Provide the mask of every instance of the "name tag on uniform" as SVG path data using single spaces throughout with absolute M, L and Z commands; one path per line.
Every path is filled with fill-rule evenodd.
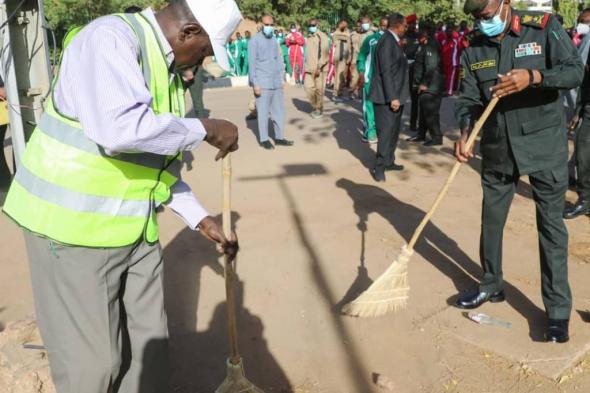
M 496 60 L 494 59 L 490 59 L 492 60 L 487 60 L 476 63 L 471 64 L 470 67 L 471 71 L 481 70 L 482 69 L 496 67 Z
M 535 42 L 531 42 L 533 43 L 520 44 L 516 50 L 515 48 L 515 58 L 519 58 L 527 56 L 540 55 L 542 54 L 542 46 Z

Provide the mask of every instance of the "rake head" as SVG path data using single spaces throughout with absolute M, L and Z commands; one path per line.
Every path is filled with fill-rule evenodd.
M 252 384 L 245 376 L 242 358 L 238 364 L 234 364 L 228 360 L 227 363 L 227 377 L 214 393 L 264 393 L 262 390 Z

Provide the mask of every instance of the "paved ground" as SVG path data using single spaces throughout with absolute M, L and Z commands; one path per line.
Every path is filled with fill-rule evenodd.
M 560 346 L 540 343 L 544 326 L 540 288 L 534 209 L 529 186 L 523 182 L 514 201 L 506 231 L 504 257 L 508 296 L 507 303 L 484 306 L 481 311 L 513 323 L 510 330 L 476 325 L 449 305 L 458 291 L 470 289 L 481 271 L 477 260 L 481 192 L 478 177 L 478 159 L 464 169 L 416 249 L 410 270 L 411 297 L 407 310 L 378 319 L 354 319 L 338 315 L 339 308 L 377 278 L 394 259 L 433 200 L 453 163 L 449 138 L 441 148 L 429 149 L 401 142 L 398 157 L 408 170 L 390 176 L 384 186 L 374 183 L 367 172 L 375 153 L 360 141 L 359 104 L 328 104 L 325 118 L 312 121 L 302 90 L 291 86 L 287 92 L 288 136 L 296 141 L 296 147 L 263 152 L 255 140 L 256 124 L 244 122 L 250 91 L 245 89 L 207 91 L 205 99 L 212 116 L 231 119 L 241 127 L 241 149 L 234 157 L 234 216 L 242 247 L 238 268 L 241 280 L 239 293 L 241 346 L 249 377 L 268 392 L 365 393 L 382 391 L 405 392 L 547 392 L 590 391 L 590 359 L 584 355 L 590 343 L 589 313 L 590 305 L 590 234 L 588 217 L 568 222 L 571 236 L 570 276 L 575 297 L 571 343 Z M 161 216 L 162 238 L 166 259 L 166 298 L 170 324 L 174 369 L 174 393 L 212 392 L 223 378 L 226 346 L 222 269 L 213 248 L 197 234 L 188 230 L 168 211 Z M 0 323 L 21 319 L 32 313 L 32 301 L 21 234 L 5 217 L 0 218 Z M 213 215 L 219 214 L 221 206 L 220 164 L 213 162 L 214 152 L 205 145 L 198 149 L 184 176 Z M 445 100 L 443 126 L 450 139 L 457 135 L 452 117 L 452 100 Z

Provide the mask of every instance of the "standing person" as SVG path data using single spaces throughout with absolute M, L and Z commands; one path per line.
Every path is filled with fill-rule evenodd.
M 417 31 L 417 26 L 418 20 L 416 14 L 407 16 L 408 30 L 404 38 L 405 44 L 404 48 L 409 64 L 409 80 L 412 81 L 414 77 L 414 63 L 416 59 L 416 54 L 420 46 L 419 39 L 419 35 Z M 411 82 L 410 84 L 411 91 L 410 92 L 411 105 L 410 122 L 410 130 L 414 132 L 418 130 L 419 102 L 418 91 L 411 88 Z
M 575 116 L 570 123 L 570 130 L 577 130 L 575 136 L 575 149 L 572 157 L 576 175 L 575 182 L 578 199 L 574 205 L 565 209 L 562 216 L 566 219 L 572 219 L 584 215 L 590 215 L 590 67 L 590 54 L 586 61 L 584 80 L 579 92 L 579 98 Z M 581 120 L 581 127 L 578 127 Z
M 285 110 L 283 88 L 285 77 L 281 51 L 273 36 L 274 26 L 273 16 L 267 15 L 262 18 L 262 31 L 256 34 L 249 44 L 248 51 L 250 68 L 249 73 L 249 82 L 253 89 L 256 100 L 256 105 L 258 116 L 259 142 L 263 148 L 269 150 L 274 149 L 274 145 L 270 142 L 268 130 L 269 116 L 273 123 L 275 135 L 275 144 L 282 146 L 292 146 L 294 142 L 284 139 L 284 114 Z
M 419 97 L 420 118 L 419 129 L 417 136 L 407 139 L 412 142 L 425 142 L 424 146 L 433 146 L 442 145 L 443 136 L 441 131 L 440 120 L 440 109 L 445 87 L 445 81 L 442 66 L 442 60 L 440 47 L 434 36 L 434 27 L 429 21 L 422 24 L 419 41 L 420 45 L 416 55 L 415 69 L 412 82 L 412 88 Z M 431 139 L 426 142 L 426 135 L 427 131 L 430 133 Z
M 326 87 L 333 89 L 334 85 L 335 73 L 335 59 L 334 55 L 335 53 L 335 49 L 333 43 L 333 37 L 334 31 L 332 31 L 328 37 L 329 41 L 329 59 L 327 68 L 328 68 L 326 79 Z
M 502 247 L 503 231 L 511 203 L 521 176 L 528 175 L 535 200 L 540 257 L 542 295 L 548 321 L 545 338 L 549 342 L 565 342 L 569 340 L 568 328 L 572 302 L 568 276 L 568 232 L 561 215 L 568 185 L 567 159 L 568 155 L 566 135 L 561 128 L 562 112 L 559 90 L 575 88 L 581 84 L 584 66 L 573 44 L 554 16 L 548 13 L 515 10 L 510 5 L 510 0 L 467 0 L 463 9 L 476 19 L 481 32 L 464 52 L 461 59 L 462 80 L 456 106 L 456 115 L 462 131 L 461 139 L 455 144 L 455 155 L 459 161 L 466 162 L 474 155 L 464 147 L 476 117 L 496 94 L 502 99 L 486 123 L 481 141 L 483 202 L 480 253 L 482 259 L 483 275 L 477 291 L 459 296 L 455 306 L 465 309 L 474 309 L 488 301 L 500 302 L 505 299 L 502 269 Z
M 285 63 L 285 70 L 287 76 L 288 74 L 290 79 L 292 72 L 292 71 L 289 59 L 288 48 L 286 44 L 286 37 L 282 29 L 277 32 L 276 37 L 278 43 L 281 49 L 284 65 Z
M 191 96 L 194 112 L 195 118 L 205 118 L 206 116 L 203 97 L 204 86 L 207 81 L 207 77 L 203 67 L 199 66 L 193 73 L 193 78 L 191 83 L 188 88 Z
M 323 113 L 324 98 L 326 74 L 329 57 L 329 40 L 327 35 L 318 28 L 318 20 L 314 18 L 310 20 L 308 26 L 309 36 L 307 40 L 307 52 L 304 70 L 305 74 L 304 84 L 306 93 L 314 111 L 311 113 L 311 117 L 316 119 L 322 117 Z
M 404 16 L 398 13 L 393 13 L 389 18 L 389 29 L 378 42 L 376 49 L 376 61 L 371 83 L 371 90 L 369 98 L 374 104 L 375 116 L 378 140 L 376 160 L 372 175 L 377 182 L 385 182 L 385 170 L 404 170 L 403 166 L 395 163 L 395 152 L 399 137 L 404 106 L 409 97 L 408 61 L 399 41 L 404 37 L 407 27 L 407 22 Z
M 369 99 L 372 77 L 374 72 L 376 57 L 376 53 L 375 49 L 379 41 L 383 35 L 388 29 L 388 18 L 382 18 L 379 22 L 379 30 L 375 33 L 366 38 L 361 47 L 357 60 L 357 69 L 360 75 L 360 83 L 363 93 L 363 115 L 365 128 L 362 140 L 368 143 L 377 144 L 377 132 L 375 122 L 374 103 Z
M 11 175 L 10 170 L 7 163 L 4 151 L 4 144 L 6 133 L 8 126 L 7 124 L 0 124 L 0 206 L 3 204 L 5 195 L 9 188 L 11 180 Z M 7 97 L 3 79 L 0 76 L 0 101 L 2 101 L 1 105 L 6 105 Z M 7 108 L 2 110 L 7 111 Z
M 27 144 L 22 161 L 7 197 L 4 212 L 23 228 L 30 265 L 37 320 L 47 352 L 54 384 L 58 393 L 160 393 L 168 391 L 168 332 L 163 293 L 163 265 L 156 213 L 156 208 L 166 204 L 191 227 L 217 243 L 228 257 L 234 259 L 238 243 L 226 239 L 220 225 L 209 216 L 180 176 L 181 152 L 192 150 L 204 140 L 219 149 L 218 158 L 237 149 L 238 127 L 224 120 L 184 119 L 184 91 L 178 70 L 200 65 L 205 57 L 214 55 L 221 68 L 229 68 L 224 46 L 242 18 L 234 0 L 175 1 L 155 14 L 150 8 L 141 13 L 106 16 L 69 35 L 72 40 L 65 48 L 46 111 Z
M 371 35 L 371 20 L 366 16 L 365 16 L 357 22 L 357 30 L 351 34 L 352 49 L 351 76 L 350 86 L 352 91 L 352 95 L 355 100 L 361 97 L 359 85 L 360 78 L 360 74 L 357 66 L 359 53 L 366 38 Z
M 292 71 L 292 80 L 299 84 L 303 84 L 303 75 L 304 53 L 303 49 L 305 45 L 305 38 L 297 29 L 296 25 L 292 24 L 289 33 L 286 38 L 286 45 L 289 51 L 289 60 Z
M 240 45 L 242 38 L 241 34 L 238 31 L 235 36 L 236 37 L 232 37 L 227 45 L 227 53 L 229 61 L 229 67 L 230 65 L 229 71 L 235 76 L 239 76 L 239 71 Z
M 351 37 L 347 27 L 347 22 L 344 20 L 340 20 L 338 24 L 337 28 L 333 36 L 334 58 L 335 75 L 334 90 L 334 102 L 342 102 L 343 100 L 344 89 L 346 88 L 347 79 L 350 66 L 352 59 L 352 48 Z
M 245 31 L 244 37 L 241 41 L 239 51 L 239 76 L 244 76 L 248 75 L 249 67 L 248 46 L 251 39 L 251 35 L 250 31 Z
M 442 44 L 442 49 L 443 63 L 446 82 L 446 94 L 449 96 L 453 96 L 457 90 L 459 79 L 461 47 L 461 38 L 458 33 L 454 24 L 447 24 L 446 37 Z

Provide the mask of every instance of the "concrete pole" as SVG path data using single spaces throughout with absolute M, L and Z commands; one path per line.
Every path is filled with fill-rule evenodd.
M 18 167 L 27 141 L 44 111 L 45 98 L 49 92 L 51 79 L 51 68 L 45 28 L 45 20 L 42 0 L 0 0 L 0 24 L 4 23 L 9 15 L 14 15 L 0 33 L 0 41 L 2 48 L 0 59 L 0 71 L 4 77 L 9 105 L 10 129 L 15 159 Z

